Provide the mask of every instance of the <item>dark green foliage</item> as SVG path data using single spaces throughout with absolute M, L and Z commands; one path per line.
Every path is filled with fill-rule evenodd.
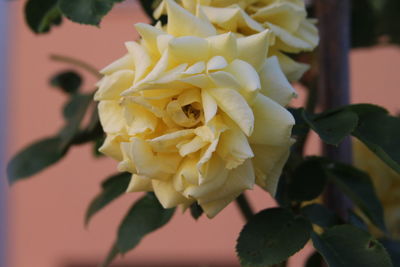
M 326 112 L 316 115 L 312 115 L 304 111 L 303 116 L 305 120 L 310 126 L 320 137 L 325 143 L 333 145 L 337 145 L 357 127 L 358 121 L 358 116 L 354 112 L 347 110 L 341 110 Z
M 7 167 L 7 173 L 10 184 L 12 184 L 17 181 L 28 177 L 34 175 L 53 164 L 57 162 L 65 155 L 66 151 L 62 147 L 62 139 L 58 137 L 52 137 L 41 140 L 30 145 L 20 151 L 12 158 Z
M 268 266 L 280 263 L 304 247 L 309 239 L 312 230 L 311 223 L 301 216 L 296 216 L 289 210 L 281 208 L 265 209 L 257 214 L 246 224 L 241 232 L 237 242 L 236 250 L 241 262 L 242 266 L 250 266 L 254 267 L 261 266 Z
M 382 239 L 378 241 L 384 246 L 391 258 L 394 267 L 400 266 L 400 241 L 398 240 Z
M 190 213 L 192 217 L 196 220 L 201 217 L 202 213 L 203 215 L 203 210 L 200 205 L 199 206 L 196 202 L 194 203 L 190 206 Z
M 353 201 L 374 224 L 384 231 L 386 231 L 386 228 L 383 217 L 383 209 L 374 189 L 371 179 L 367 174 L 349 165 L 338 163 L 328 164 L 328 167 L 331 181 Z
M 102 190 L 99 195 L 94 198 L 90 204 L 86 212 L 85 219 L 85 225 L 89 224 L 90 220 L 94 215 L 105 207 L 118 197 L 125 193 L 130 181 L 131 174 L 127 173 L 121 173 L 110 177 L 102 183 Z
M 74 71 L 64 71 L 60 73 L 59 73 L 54 76 L 53 77 L 50 82 L 52 86 L 56 87 L 60 89 L 64 92 L 68 94 L 73 94 L 78 92 L 82 83 L 82 78 L 79 74 Z
M 117 241 L 117 247 L 121 254 L 123 254 L 134 248 L 141 240 L 146 235 L 156 230 L 166 224 L 173 216 L 175 209 L 164 209 L 161 205 L 156 197 L 153 193 L 149 193 L 134 204 L 125 217 L 119 227 Z
M 326 180 L 326 175 L 324 167 L 321 159 L 316 157 L 314 158 L 309 158 L 302 162 L 294 171 L 292 175 L 289 180 L 288 189 L 288 195 L 291 200 L 296 201 L 307 201 L 312 200 L 318 197 L 322 192 L 325 186 Z
M 306 267 L 322 267 L 324 266 L 324 262 L 322 257 L 320 253 L 316 252 L 314 252 L 307 260 L 305 266 Z
M 56 25 L 60 25 L 62 21 L 62 16 L 58 7 L 58 0 L 27 0 L 25 7 L 25 18 L 28 25 L 33 32 L 38 33 L 44 33 L 49 32 L 52 26 Z
M 341 219 L 332 211 L 325 206 L 320 204 L 311 204 L 306 206 L 301 209 L 301 213 L 311 221 L 312 223 L 325 228 L 334 226 L 341 223 Z
M 375 239 L 368 233 L 356 227 L 349 225 L 339 225 L 327 230 L 320 236 L 315 233 L 312 234 L 312 238 L 314 246 L 323 257 L 330 267 L 378 267 L 393 267 L 389 256 L 382 244 Z
M 114 4 L 125 0 L 59 0 L 59 6 L 64 16 L 73 21 L 82 24 L 99 25 L 102 18 L 113 8 Z

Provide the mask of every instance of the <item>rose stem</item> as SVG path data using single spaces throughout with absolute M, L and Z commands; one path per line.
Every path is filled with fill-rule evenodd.
M 51 56 L 50 54 L 50 59 L 56 61 L 67 63 L 74 65 L 83 69 L 94 75 L 95 77 L 99 78 L 103 77 L 102 76 L 97 69 L 89 64 L 78 59 L 66 56 L 54 54 L 52 54 Z
M 253 217 L 254 213 L 252 207 L 251 207 L 247 198 L 243 192 L 236 200 L 236 204 L 237 204 L 242 214 L 243 218 L 247 221 L 248 221 Z

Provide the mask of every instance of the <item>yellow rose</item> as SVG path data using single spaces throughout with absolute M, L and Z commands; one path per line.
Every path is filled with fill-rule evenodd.
M 385 217 L 385 221 L 387 224 L 389 230 L 396 238 L 400 238 L 400 175 L 389 167 L 379 158 L 364 145 L 358 141 L 355 141 L 353 145 L 354 151 L 354 160 L 355 166 L 368 173 L 372 179 L 375 189 L 384 209 Z
M 139 42 L 126 42 L 127 54 L 102 70 L 104 77 L 98 84 L 99 88 L 95 96 L 99 104 L 99 116 L 107 137 L 100 151 L 119 161 L 118 170 L 132 172 L 132 177 L 128 192 L 153 191 L 165 208 L 181 205 L 185 207 L 196 201 L 209 217 L 213 217 L 246 189 L 251 189 L 255 182 L 274 195 L 282 168 L 287 159 L 292 141 L 290 137 L 294 119 L 284 107 L 296 95 L 294 90 L 281 71 L 276 57 L 266 59 L 270 31 L 266 30 L 249 37 L 239 38 L 231 33 L 219 34 L 209 21 L 195 16 L 172 1 L 166 1 L 169 23 L 165 29 L 137 23 L 136 27 L 142 38 Z
M 318 31 L 315 25 L 315 20 L 308 19 L 305 5 L 303 0 L 176 0 L 180 5 L 199 17 L 205 17 L 209 19 L 219 32 L 232 32 L 242 35 L 251 35 L 270 29 L 276 39 L 276 41 L 270 45 L 269 56 L 277 56 L 284 72 L 291 81 L 298 80 L 304 73 L 308 69 L 308 65 L 303 64 L 296 62 L 282 52 L 295 53 L 313 50 L 319 42 Z M 154 13 L 157 18 L 166 11 L 166 3 L 164 0 Z

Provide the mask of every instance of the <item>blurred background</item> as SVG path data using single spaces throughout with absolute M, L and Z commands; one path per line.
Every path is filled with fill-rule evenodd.
M 4 167 L 1 168 L 0 197 L 0 266 L 19 267 L 94 267 L 102 261 L 112 244 L 119 222 L 131 203 L 139 194 L 128 194 L 119 199 L 96 216 L 86 230 L 84 226 L 84 215 L 88 204 L 99 191 L 100 181 L 116 172 L 116 163 L 108 158 L 93 159 L 92 146 L 72 147 L 65 159 L 31 179 L 20 182 L 9 189 L 5 182 Z M 65 20 L 61 26 L 53 29 L 50 35 L 35 36 L 25 25 L 23 14 L 23 1 L 0 1 L 0 154 L 2 165 L 16 152 L 33 141 L 56 132 L 62 125 L 61 107 L 66 99 L 64 95 L 49 85 L 49 78 L 61 70 L 74 69 L 70 65 L 50 60 L 49 55 L 56 54 L 80 58 L 100 69 L 125 53 L 124 41 L 136 40 L 137 36 L 133 24 L 148 20 L 134 1 L 129 1 L 116 7 L 103 21 L 100 28 L 75 24 Z M 202 217 L 196 222 L 187 214 L 177 213 L 169 224 L 160 230 L 147 236 L 135 250 L 116 262 L 115 266 L 155 267 L 159 266 L 190 267 L 231 267 L 238 266 L 234 250 L 235 240 L 243 225 L 244 221 L 233 203 L 213 220 Z M 394 113 L 399 113 L 400 81 L 400 49 L 393 46 L 381 46 L 373 48 L 353 50 L 351 54 L 352 103 L 370 102 L 384 106 Z M 275 205 L 269 195 L 258 188 L 248 196 L 256 210 Z M 311 251 L 307 248 L 291 260 L 291 266 L 300 266 Z M 85 88 L 89 91 L 93 90 L 96 80 L 90 76 L 85 77 Z M 308 147 L 309 153 L 318 151 L 318 147 L 312 143 Z M 301 105 L 302 93 L 300 88 L 300 98 L 294 105 Z

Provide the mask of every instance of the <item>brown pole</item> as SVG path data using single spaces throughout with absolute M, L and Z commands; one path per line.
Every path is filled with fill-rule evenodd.
M 319 102 L 325 110 L 350 104 L 349 65 L 350 35 L 350 0 L 315 0 L 320 33 L 319 62 L 320 70 L 318 87 L 320 97 Z M 351 206 L 351 202 L 332 185 L 329 185 L 324 196 L 324 200 L 328 207 L 334 210 L 344 218 L 347 218 L 347 211 Z M 334 160 L 346 163 L 352 163 L 351 141 L 348 137 L 339 147 L 323 144 L 323 154 L 328 157 Z

